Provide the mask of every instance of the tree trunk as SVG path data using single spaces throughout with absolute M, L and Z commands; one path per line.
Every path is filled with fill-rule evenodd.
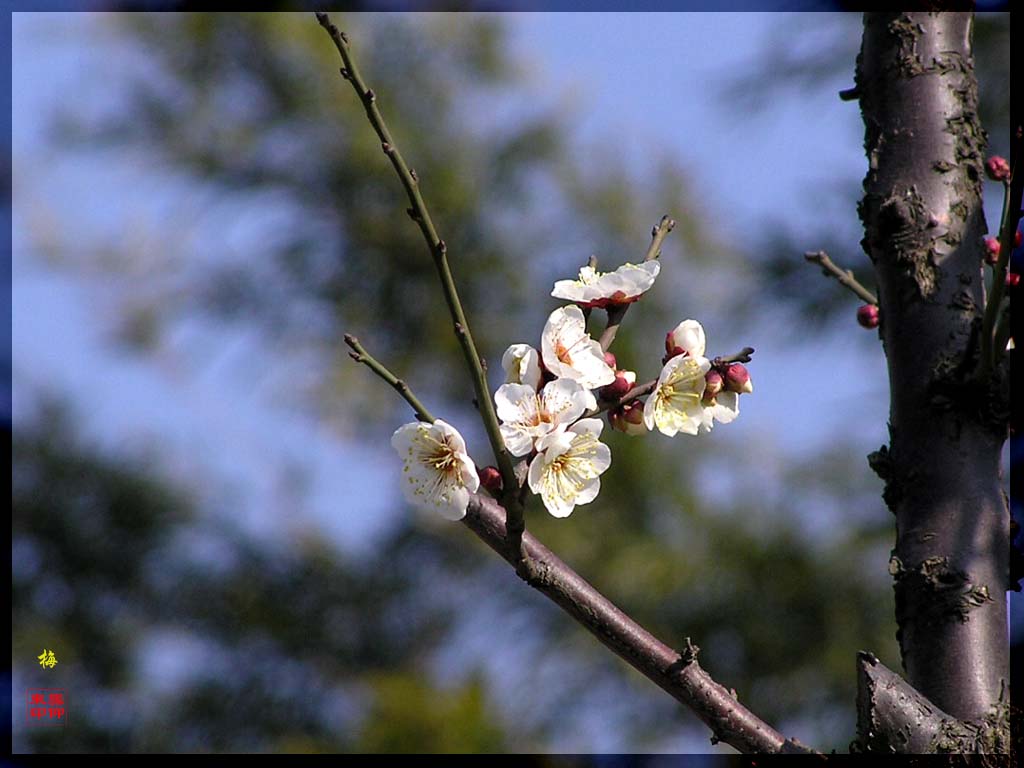
M 977 114 L 977 92 L 971 45 L 973 16 L 968 13 L 866 13 L 856 81 L 865 125 L 865 148 L 869 163 L 860 210 L 866 233 L 863 245 L 874 265 L 879 291 L 881 329 L 891 389 L 890 442 L 868 458 L 885 483 L 884 499 L 896 518 L 897 538 L 889 568 L 894 578 L 899 647 L 909 683 L 940 709 L 959 720 L 980 720 L 994 713 L 1004 698 L 1009 664 L 1006 591 L 1009 586 L 1009 509 L 1002 490 L 1000 460 L 1008 425 L 1008 381 L 1005 365 L 979 374 L 980 329 L 985 297 L 982 240 L 987 231 L 981 200 L 985 139 Z

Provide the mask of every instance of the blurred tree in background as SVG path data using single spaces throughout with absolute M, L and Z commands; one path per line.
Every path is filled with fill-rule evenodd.
M 586 729 L 614 732 L 620 749 L 653 749 L 686 728 L 704 739 L 700 723 L 531 591 L 462 528 L 426 525 L 409 513 L 367 555 L 344 555 L 313 534 L 273 549 L 254 543 L 154 469 L 84 444 L 66 412 L 46 404 L 34 419 L 16 423 L 13 471 L 13 658 L 18 669 L 43 635 L 61 643 L 64 684 L 82 704 L 66 733 L 16 734 L 15 748 L 39 751 L 475 751 L 587 749 Z M 57 227 L 37 247 L 56 267 L 105 283 L 117 320 L 110 343 L 146 358 L 158 357 L 188 323 L 249 332 L 285 373 L 278 396 L 346 441 L 382 441 L 409 416 L 400 402 L 345 356 L 341 333 L 351 329 L 409 380 L 434 411 L 461 428 L 477 458 L 485 457 L 461 364 L 431 263 L 361 107 L 337 76 L 336 53 L 310 15 L 190 15 L 114 16 L 90 20 L 129 52 L 122 83 L 82 110 L 88 92 L 69 96 L 52 124 L 53 152 L 128 155 L 183 190 L 168 213 L 160 248 L 132 249 L 119 228 L 106 240 L 84 243 Z M 758 345 L 753 318 L 794 314 L 820 320 L 835 310 L 852 319 L 852 307 L 802 263 L 801 252 L 833 243 L 780 237 L 754 252 L 714 234 L 683 168 L 653 147 L 651 173 L 640 179 L 607 147 L 572 145 L 567 119 L 551 110 L 504 114 L 501 90 L 522 77 L 499 16 L 358 16 L 343 19 L 404 153 L 415 166 L 441 229 L 480 350 L 490 362 L 492 390 L 500 383 L 500 355 L 509 343 L 535 340 L 555 300 L 547 296 L 553 280 L 570 276 L 594 251 L 605 267 L 642 256 L 649 228 L 666 211 L 679 222 L 664 250 L 665 272 L 616 338 L 620 365 L 648 371 L 666 330 L 685 317 L 701 318 L 715 354 Z M 888 666 L 899 667 L 887 571 L 893 525 L 859 446 L 837 436 L 823 452 L 777 472 L 784 494 L 766 494 L 751 466 L 762 448 L 716 431 L 714 446 L 609 436 L 615 468 L 600 500 L 566 524 L 531 506 L 527 525 L 573 567 L 659 637 L 671 642 L 690 636 L 705 648 L 702 664 L 760 716 L 819 748 L 845 750 L 854 730 L 854 651 L 871 647 Z M 150 663 L 168 643 L 188 656 L 189 671 L 174 688 L 157 689 Z M 851 79 L 859 28 L 844 48 L 812 61 Z M 836 261 L 860 263 L 858 226 L 851 203 Z M 231 228 L 243 220 L 261 231 L 262 250 L 231 249 Z M 978 25 L 978 47 L 1003 50 L 1007 23 Z M 827 535 L 809 534 L 806 515 L 819 508 L 828 518 Z M 978 52 L 982 88 L 1001 64 Z M 363 488 L 338 501 L 338 515 L 359 507 Z M 804 63 L 789 70 L 794 78 L 830 76 Z M 729 481 L 729 493 L 708 493 L 706 477 Z

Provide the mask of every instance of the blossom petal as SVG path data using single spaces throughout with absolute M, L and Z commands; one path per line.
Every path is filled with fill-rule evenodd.
M 587 334 L 585 320 L 582 312 L 575 304 L 551 312 L 542 334 L 542 358 L 547 369 L 557 377 L 574 379 L 587 389 L 594 389 L 614 381 L 615 373 L 604 360 L 604 353 L 599 344 Z
M 521 343 L 509 346 L 502 358 L 502 366 L 506 374 L 506 381 L 512 383 L 518 383 L 532 386 L 534 390 L 538 389 L 542 382 L 542 374 L 540 366 L 540 357 L 538 351 L 530 345 Z
M 544 410 L 559 423 L 570 423 L 583 414 L 593 396 L 579 384 L 577 380 L 561 378 L 549 383 L 544 387 L 541 398 L 544 406 Z
M 687 319 L 678 324 L 670 334 L 671 343 L 673 347 L 680 349 L 687 354 L 693 357 L 703 357 L 706 349 L 706 335 L 702 326 L 697 320 Z

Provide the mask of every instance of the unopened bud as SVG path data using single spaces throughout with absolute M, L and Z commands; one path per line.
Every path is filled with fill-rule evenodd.
M 608 366 L 614 370 L 617 368 L 617 362 L 615 357 L 613 353 L 608 351 L 604 352 L 604 361 Z
M 724 377 L 725 383 L 725 388 L 729 391 L 737 393 L 753 393 L 753 385 L 746 367 L 740 363 L 733 363 L 726 368 Z
M 705 377 L 706 381 L 706 387 L 703 395 L 703 399 L 710 402 L 720 393 L 725 386 L 725 381 L 723 375 L 717 369 L 710 369 Z
M 635 386 L 636 380 L 636 376 L 635 372 L 624 370 L 617 370 L 615 373 L 615 379 L 612 383 L 602 387 L 599 393 L 602 399 L 607 400 L 617 400 L 625 395 Z
M 481 485 L 491 493 L 496 496 L 501 493 L 502 485 L 502 479 L 499 470 L 493 466 L 488 466 L 479 470 L 478 473 Z
M 666 335 L 665 343 L 666 353 L 666 360 L 679 355 L 687 354 L 693 356 L 704 356 L 706 340 L 704 330 L 700 323 L 691 319 L 682 322 Z
M 1006 276 L 1006 287 L 1015 287 L 1019 284 L 1020 280 L 1020 274 L 1013 272 L 1008 272 Z
M 995 155 L 988 158 L 985 163 L 985 167 L 986 173 L 991 180 L 1002 181 L 1008 179 L 1010 175 L 1010 169 L 1009 164 L 1006 159 L 1001 156 Z
M 986 251 L 985 256 L 985 261 L 989 264 L 993 265 L 997 263 L 1000 250 L 1000 245 L 997 238 L 990 236 L 986 236 L 984 239 L 984 243 Z
M 609 416 L 611 427 L 628 435 L 635 436 L 647 432 L 643 417 L 644 403 L 638 399 L 613 410 Z
M 875 328 L 879 325 L 879 311 L 877 306 L 873 304 L 865 304 L 858 308 L 857 313 L 857 321 L 862 327 L 870 329 Z
M 1021 246 L 1022 242 L 1022 238 L 1024 235 L 1020 230 L 1017 230 L 1014 235 L 1014 247 L 1016 248 Z

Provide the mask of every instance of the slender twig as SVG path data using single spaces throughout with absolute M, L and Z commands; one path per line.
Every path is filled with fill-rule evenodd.
M 408 402 L 415 412 L 418 419 L 425 422 L 432 423 L 436 420 L 414 394 L 406 383 L 397 377 L 387 368 L 368 353 L 362 346 L 356 337 L 350 334 L 345 334 L 344 341 L 353 351 L 349 353 L 350 357 L 357 362 L 364 364 L 368 367 L 377 375 L 391 386 Z
M 639 397 L 649 394 L 657 385 L 656 379 L 634 387 L 621 397 L 615 400 L 605 401 L 599 401 L 597 411 L 586 414 L 589 416 L 615 409 L 625 405 Z
M 998 259 L 993 269 L 993 281 L 984 311 L 981 336 L 981 351 L 980 370 L 982 378 L 986 377 L 993 364 L 1005 351 L 1005 344 L 1002 349 L 994 344 L 995 326 L 999 316 L 1004 295 L 1007 270 L 1018 218 L 1011 216 L 1011 181 L 1006 179 L 1003 183 L 1003 204 L 1000 222 L 1000 247 Z
M 749 363 L 755 350 L 751 347 L 744 347 L 741 351 L 732 355 L 716 357 L 712 361 L 712 366 L 717 367 L 731 363 Z
M 610 305 L 607 310 L 608 317 L 606 327 L 599 340 L 602 350 L 606 352 L 614 341 L 618 328 L 630 305 L 626 304 Z M 661 246 L 665 238 L 674 227 L 676 222 L 667 215 L 664 215 L 656 226 L 652 228 L 652 241 L 644 257 L 645 262 L 659 258 L 661 253 Z
M 533 587 L 553 601 L 620 657 L 693 711 L 713 732 L 713 740 L 720 740 L 745 753 L 768 753 L 809 751 L 794 740 L 788 740 L 742 705 L 732 692 L 713 680 L 696 660 L 698 648 L 687 641 L 682 651 L 674 650 L 657 639 L 623 612 L 529 533 L 523 535 L 524 560 L 520 563 L 511 558 L 505 547 L 505 515 L 500 505 L 486 497 L 476 494 L 471 497 L 464 523 L 484 542 L 516 567 L 517 572 Z
M 646 395 L 653 391 L 657 384 L 657 380 L 651 380 L 640 385 L 635 386 L 618 399 L 609 401 L 602 401 L 598 403 L 598 409 L 587 415 L 592 415 L 621 407 L 638 398 Z M 736 362 L 746 363 L 750 361 L 755 350 L 751 347 L 744 347 L 741 351 L 727 356 L 721 356 L 714 358 L 711 362 L 712 367 L 718 367 Z
M 805 260 L 820 265 L 824 274 L 833 277 L 841 284 L 850 290 L 861 299 L 869 304 L 878 305 L 877 297 L 856 280 L 851 270 L 843 270 L 832 261 L 825 251 L 805 252 Z
M 343 61 L 342 76 L 351 83 L 362 103 L 369 121 L 382 143 L 382 149 L 391 162 L 407 194 L 410 205 L 409 213 L 420 229 L 433 257 L 440 279 L 456 335 L 469 368 L 475 391 L 475 400 L 503 481 L 504 501 L 509 512 L 510 546 L 517 550 L 516 534 L 522 531 L 522 507 L 518 502 L 518 488 L 511 458 L 504 444 L 493 402 L 491 398 L 482 361 L 474 343 L 447 259 L 447 247 L 444 241 L 439 237 L 419 188 L 419 178 L 408 167 L 391 134 L 377 104 L 376 95 L 365 83 L 352 56 L 347 37 L 331 21 L 326 13 L 318 12 L 315 17 L 332 39 Z

